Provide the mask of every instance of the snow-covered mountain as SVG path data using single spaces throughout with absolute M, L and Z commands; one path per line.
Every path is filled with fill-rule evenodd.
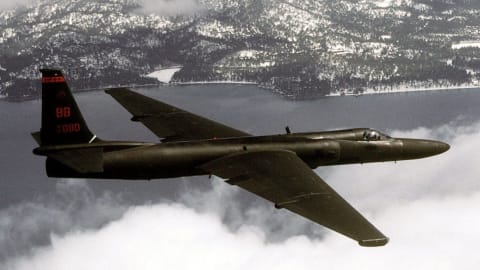
M 362 91 L 367 88 L 373 89 L 406 83 L 422 86 L 467 83 L 478 80 L 476 71 L 480 69 L 479 43 L 480 39 L 480 2 L 475 0 L 204 0 L 194 4 L 195 10 L 177 16 L 151 15 L 148 8 L 141 9 L 143 0 L 39 0 L 32 5 L 14 10 L 0 12 L 0 93 L 15 98 L 35 96 L 38 92 L 38 68 L 47 66 L 63 68 L 76 89 L 95 88 L 117 85 L 142 84 L 156 82 L 144 75 L 163 67 L 176 66 L 184 67 L 172 77 L 175 82 L 196 81 L 248 81 L 257 83 L 291 98 L 309 98 L 342 91 Z

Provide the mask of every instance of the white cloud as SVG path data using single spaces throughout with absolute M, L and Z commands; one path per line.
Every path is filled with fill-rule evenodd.
M 318 239 L 324 237 L 325 229 L 286 210 L 278 210 L 273 207 L 271 203 L 243 190 L 238 187 L 223 183 L 222 179 L 213 176 L 212 189 L 207 192 L 200 190 L 189 191 L 184 193 L 178 201 L 200 213 L 214 214 L 219 217 L 222 221 L 231 231 L 235 231 L 244 226 L 250 226 L 259 228 L 265 235 L 266 240 L 270 242 L 275 242 L 282 241 L 296 235 L 305 234 L 312 238 Z
M 174 204 L 165 204 L 139 207 L 130 210 L 120 219 L 97 231 L 73 232 L 64 237 L 53 236 L 52 246 L 40 249 L 31 257 L 18 258 L 6 265 L 6 269 L 32 270 L 39 269 L 144 269 L 293 269 L 306 269 L 312 267 L 325 267 L 336 269 L 350 269 L 354 266 L 363 269 L 403 269 L 407 268 L 424 269 L 476 269 L 480 260 L 477 255 L 476 242 L 479 236 L 476 230 L 480 225 L 480 218 L 472 205 L 480 203 L 480 193 L 473 196 L 445 201 L 424 200 L 388 209 L 376 219 L 383 223 L 386 230 L 394 232 L 396 236 L 387 247 L 377 248 L 363 248 L 344 238 L 332 233 L 323 241 L 309 239 L 304 236 L 293 237 L 280 243 L 270 243 L 266 241 L 263 232 L 256 227 L 243 227 L 232 233 L 221 221 L 217 215 L 199 213 L 182 205 Z
M 199 12 L 203 10 L 203 7 L 199 4 L 197 0 L 139 0 L 140 8 L 136 11 L 143 14 L 155 14 L 167 16 L 184 15 L 191 15 Z
M 8 258 L 18 256 L 25 253 L 29 253 L 33 247 L 45 245 L 49 244 L 49 234 L 56 234 L 63 235 L 74 230 L 85 228 L 97 228 L 113 220 L 121 217 L 128 207 L 121 203 L 122 201 L 121 197 L 110 192 L 106 192 L 101 196 L 96 196 L 84 180 L 74 179 L 76 180 L 61 180 L 56 183 L 56 190 L 52 193 L 38 195 L 30 201 L 25 202 L 5 208 L 0 211 L 0 270 L 2 260 Z
M 285 233 L 286 237 L 276 241 L 269 241 L 269 226 L 293 227 L 301 231 L 303 225 L 293 224 L 287 216 L 276 211 L 268 204 L 248 203 L 251 198 L 223 183 L 213 184 L 213 191 L 195 191 L 184 196 L 179 200 L 183 204 L 170 204 L 166 203 L 129 208 L 123 216 L 119 217 L 99 228 L 84 229 L 77 227 L 66 233 L 52 234 L 50 245 L 40 247 L 25 255 L 12 258 L 0 265 L 1 269 L 15 270 L 32 269 L 183 269 L 297 269 L 314 268 L 343 269 L 477 269 L 480 264 L 477 248 L 480 237 L 480 176 L 480 154 L 474 149 L 480 149 L 480 123 L 466 127 L 441 127 L 434 130 L 420 129 L 409 132 L 395 132 L 396 136 L 423 137 L 446 140 L 452 147 L 450 151 L 440 156 L 421 160 L 394 163 L 332 167 L 318 172 L 387 235 L 391 238 L 391 242 L 383 248 L 362 248 L 353 241 L 333 232 L 326 233 L 323 238 L 306 235 L 296 236 L 291 232 Z M 247 209 L 240 209 L 234 205 L 247 204 Z M 102 207 L 97 202 L 94 207 Z

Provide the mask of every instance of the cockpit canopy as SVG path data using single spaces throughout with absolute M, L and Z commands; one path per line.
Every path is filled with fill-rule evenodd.
M 389 139 L 390 137 L 375 130 L 369 129 L 371 130 L 366 130 L 363 134 L 363 139 L 367 141 L 376 141 Z

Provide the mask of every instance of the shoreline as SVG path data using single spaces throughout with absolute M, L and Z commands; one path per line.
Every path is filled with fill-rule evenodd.
M 324 97 L 330 97 L 353 96 L 376 95 L 398 94 L 407 93 L 405 94 L 411 93 L 430 92 L 434 92 L 455 90 L 465 90 L 480 89 L 480 85 L 468 85 L 464 86 L 452 86 L 448 87 L 416 88 L 401 88 L 390 90 L 386 90 L 376 91 L 371 89 L 361 93 L 330 93 Z
M 255 82 L 241 81 L 194 81 L 190 82 L 171 82 L 165 85 L 172 85 L 170 86 L 181 85 L 199 85 L 218 84 L 228 84 L 247 85 L 257 85 L 259 84 Z
M 405 94 L 414 93 L 447 91 L 470 90 L 480 90 L 480 85 L 470 85 L 466 86 L 437 87 L 427 88 L 400 88 L 389 90 L 376 91 L 371 89 L 361 93 L 350 93 L 346 92 L 338 93 L 331 93 L 322 97 L 326 98 L 333 97 L 353 96 L 355 97 L 373 95 Z M 122 86 L 116 86 L 116 87 L 135 88 L 166 86 L 178 86 L 201 85 L 256 85 L 260 85 L 256 82 L 240 81 L 193 81 L 191 82 L 174 82 L 168 83 L 150 84 Z M 11 97 L 3 95 L 0 95 L 0 101 L 15 102 L 20 102 L 38 99 L 41 97 L 39 96 Z M 111 86 L 110 87 L 81 89 L 75 90 L 74 93 L 81 93 L 86 92 L 99 91 L 115 87 Z M 284 95 L 278 94 L 282 96 Z M 287 98 L 289 97 L 283 96 Z

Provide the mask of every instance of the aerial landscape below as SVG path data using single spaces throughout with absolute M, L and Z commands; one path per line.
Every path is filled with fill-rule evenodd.
M 38 69 L 44 67 L 62 68 L 70 79 L 74 89 L 81 90 L 114 86 L 127 86 L 157 84 L 162 82 L 146 75 L 159 70 L 181 67 L 168 81 L 174 83 L 211 82 L 250 82 L 291 99 L 305 99 L 336 95 L 394 91 L 400 89 L 428 89 L 479 86 L 480 54 L 480 2 L 467 0 L 363 0 L 316 1 L 272 0 L 200 0 L 186 10 L 181 10 L 174 14 L 156 9 L 141 9 L 142 0 L 82 0 L 40 0 L 18 9 L 0 11 L 0 95 L 13 101 L 39 97 Z

